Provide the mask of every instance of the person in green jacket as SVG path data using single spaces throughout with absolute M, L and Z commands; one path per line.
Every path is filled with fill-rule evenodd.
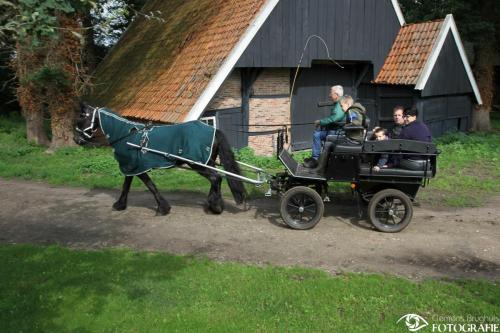
M 328 117 L 314 121 L 316 128 L 313 134 L 312 157 L 305 159 L 304 166 L 311 168 L 315 168 L 321 152 L 321 142 L 325 140 L 328 135 L 336 135 L 341 126 L 338 124 L 344 121 L 346 117 L 340 105 L 340 99 L 342 98 L 344 91 L 342 86 L 337 85 L 330 88 L 330 97 L 334 103 L 331 109 L 331 113 Z

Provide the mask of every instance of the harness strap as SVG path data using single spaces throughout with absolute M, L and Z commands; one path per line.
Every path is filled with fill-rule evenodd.
M 129 131 L 129 133 L 117 139 L 116 139 L 109 143 L 112 146 L 116 143 L 128 137 L 133 134 L 134 134 L 139 130 L 135 127 L 132 127 Z

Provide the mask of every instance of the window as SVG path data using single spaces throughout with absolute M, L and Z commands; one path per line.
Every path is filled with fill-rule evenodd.
M 216 128 L 216 117 L 214 116 L 210 116 L 212 117 L 203 117 L 199 119 L 201 121 L 208 125 L 213 127 Z

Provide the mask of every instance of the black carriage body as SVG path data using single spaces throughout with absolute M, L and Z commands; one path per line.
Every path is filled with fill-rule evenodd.
M 384 232 L 398 232 L 406 228 L 412 219 L 413 211 L 412 204 L 420 187 L 425 186 L 429 179 L 435 177 L 438 151 L 433 143 L 404 140 L 366 141 L 362 144 L 354 144 L 342 138 L 327 138 L 316 169 L 305 168 L 295 160 L 286 150 L 280 149 L 279 158 L 286 167 L 287 171 L 275 176 L 271 182 L 271 188 L 283 194 L 280 205 L 281 216 L 288 225 L 295 229 L 311 229 L 318 223 L 323 213 L 323 201 L 328 201 L 328 182 L 349 182 L 359 198 L 368 203 L 367 212 L 370 221 L 377 230 Z M 398 161 L 398 167 L 385 168 L 375 171 L 374 167 L 382 153 L 391 156 Z
M 307 186 L 317 186 L 331 182 L 348 182 L 353 183 L 356 190 L 361 194 L 364 199 L 368 200 L 376 193 L 382 190 L 390 188 L 400 190 L 414 200 L 420 187 L 426 184 L 429 179 L 434 177 L 436 173 L 437 156 L 438 152 L 435 145 L 431 143 L 406 140 L 387 140 L 385 141 L 366 141 L 361 145 L 338 144 L 327 141 L 319 162 L 320 166 L 316 169 L 308 169 L 296 162 L 285 150 L 281 151 L 279 157 L 287 169 L 287 184 L 284 189 L 298 185 Z M 396 159 L 414 161 L 416 157 L 420 166 L 410 169 L 400 167 L 386 168 L 376 171 L 372 168 L 376 165 L 378 157 L 382 154 L 387 154 Z

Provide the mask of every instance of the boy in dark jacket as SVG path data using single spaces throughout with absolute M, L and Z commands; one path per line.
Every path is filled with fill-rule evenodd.
M 381 169 L 390 167 L 392 165 L 392 161 L 390 161 L 390 157 L 389 154 L 381 154 L 379 158 L 378 159 L 377 163 L 373 168 L 373 170 L 377 172 Z M 387 133 L 386 129 L 379 127 L 375 127 L 373 131 L 373 135 L 372 139 L 378 141 L 389 140 L 389 137 Z

